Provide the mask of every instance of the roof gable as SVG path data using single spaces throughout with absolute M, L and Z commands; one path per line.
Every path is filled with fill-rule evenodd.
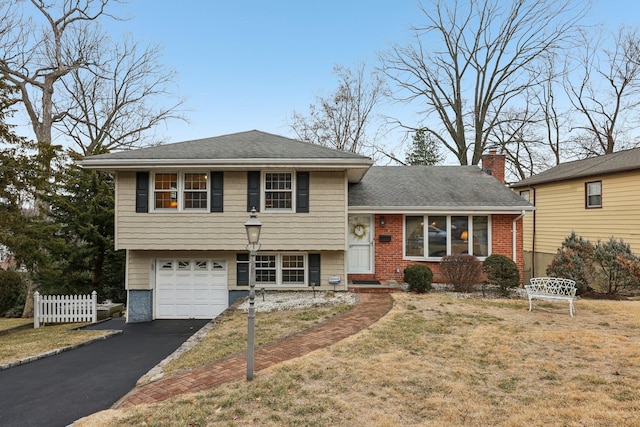
M 526 179 L 520 181 L 512 185 L 512 187 L 520 187 L 544 183 L 567 180 L 571 179 L 640 169 L 640 148 L 635 148 L 614 153 L 581 160 L 563 163 Z
M 357 182 L 373 163 L 369 157 L 333 149 L 269 133 L 253 130 L 233 134 L 111 153 L 87 157 L 80 162 L 81 166 L 92 169 L 111 171 L 120 170 L 144 170 L 174 168 L 217 168 L 221 169 L 278 168 L 293 168 L 347 170 L 350 182 Z
M 369 158 L 362 155 L 341 151 L 297 140 L 256 130 L 243 132 L 220 136 L 180 142 L 138 149 L 122 151 L 88 157 L 84 161 L 94 163 L 109 160 L 163 160 L 214 159 L 218 160 L 229 159 L 291 159 L 295 158 L 304 159 L 355 159 L 360 160 Z

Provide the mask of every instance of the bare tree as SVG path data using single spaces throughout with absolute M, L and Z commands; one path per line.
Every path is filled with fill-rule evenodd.
M 539 83 L 539 76 L 533 72 L 533 65 L 543 56 L 560 48 L 585 11 L 584 6 L 574 6 L 570 0 L 516 0 L 509 2 L 494 0 L 435 0 L 433 10 L 421 9 L 428 23 L 414 27 L 414 43 L 404 47 L 395 45 L 381 55 L 384 72 L 400 89 L 394 94 L 397 99 L 408 103 L 417 102 L 424 104 L 424 122 L 412 127 L 405 123 L 399 125 L 415 129 L 423 128 L 456 156 L 460 164 L 478 164 L 491 136 L 491 131 L 502 119 L 502 114 L 530 88 Z
M 366 64 L 361 63 L 353 70 L 340 66 L 334 66 L 334 73 L 338 79 L 338 88 L 328 97 L 317 96 L 315 104 L 310 105 L 308 116 L 294 111 L 289 125 L 300 140 L 349 152 L 363 154 L 364 150 L 371 147 L 372 141 L 368 128 L 372 121 L 375 108 L 385 94 L 386 89 L 385 82 L 378 73 L 372 72 L 367 75 Z
M 9 0 L 0 5 L 0 43 L 5 49 L 0 54 L 0 73 L 19 89 L 21 102 L 29 117 L 36 139 L 40 143 L 52 144 L 54 129 L 70 138 L 79 153 L 89 155 L 101 150 L 130 147 L 145 142 L 145 133 L 168 119 L 181 118 L 176 111 L 183 101 L 177 99 L 167 107 L 157 102 L 158 97 L 169 98 L 174 72 L 160 65 L 161 51 L 157 45 L 144 46 L 127 38 L 117 43 L 100 28 L 99 21 L 105 18 L 116 18 L 108 13 L 109 3 L 119 3 L 119 0 Z
M 640 104 L 640 34 L 637 29 L 621 26 L 616 34 L 610 33 L 608 39 L 604 40 L 593 36 L 596 32 L 582 32 L 583 47 L 578 52 L 582 55 L 574 58 L 577 63 L 576 69 L 566 75 L 565 86 L 573 106 L 582 118 L 582 124 L 574 127 L 580 132 L 575 139 L 579 147 L 581 157 L 613 153 L 616 149 L 630 148 L 627 140 L 620 141 L 621 137 L 626 137 L 629 130 L 637 127 L 638 111 Z
M 541 171 L 559 164 L 567 155 L 571 147 L 568 137 L 570 128 L 568 111 L 559 110 L 559 104 L 563 101 L 559 100 L 556 91 L 563 95 L 561 81 L 564 70 L 557 58 L 550 56 L 541 61 L 536 73 L 539 77 L 539 84 L 530 88 L 523 94 L 524 100 L 519 107 L 509 107 L 502 112 L 501 118 L 490 131 L 490 141 L 499 147 L 501 151 L 506 157 L 507 174 L 510 179 L 525 179 Z
M 119 44 L 113 44 L 113 49 L 100 51 L 97 55 L 100 65 L 99 69 L 74 69 L 62 82 L 70 105 L 64 108 L 65 116 L 56 126 L 62 133 L 71 138 L 79 152 L 84 155 L 91 155 L 101 151 L 126 148 L 140 145 L 148 141 L 147 133 L 159 124 L 173 118 L 183 119 L 176 111 L 183 101 L 176 99 L 172 105 L 164 106 L 155 101 L 159 98 L 168 99 L 173 96 L 169 89 L 174 77 L 174 72 L 160 65 L 161 51 L 157 45 L 143 46 L 127 37 Z
M 41 0 L 30 0 L 30 4 L 41 14 L 37 19 L 25 13 L 25 2 L 17 0 L 6 0 L 0 7 L 0 15 L 3 19 L 0 25 L 0 44 L 3 48 L 0 58 L 0 72 L 12 83 L 19 88 L 21 101 L 29 117 L 37 142 L 51 144 L 53 124 L 64 118 L 66 112 L 55 109 L 54 90 L 60 79 L 73 71 L 92 65 L 101 46 L 103 35 L 90 24 L 106 13 L 105 8 L 109 0 L 64 0 L 60 6 Z

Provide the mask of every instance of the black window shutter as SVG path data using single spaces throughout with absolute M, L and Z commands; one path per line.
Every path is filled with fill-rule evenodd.
M 320 264 L 321 258 L 319 253 L 315 254 L 308 254 L 308 268 L 309 286 L 320 286 L 321 282 L 320 283 L 321 278 L 320 271 Z
M 298 172 L 296 175 L 296 212 L 303 213 L 309 213 L 309 172 Z
M 237 286 L 249 286 L 249 266 L 250 268 L 249 259 L 249 253 L 237 253 Z
M 221 171 L 213 171 L 210 173 L 211 179 L 211 199 L 210 212 L 223 212 L 223 203 L 224 173 Z
M 248 171 L 248 182 L 247 205 L 247 211 L 250 212 L 254 207 L 258 211 L 260 211 L 260 194 L 261 190 L 260 185 L 260 171 Z
M 136 172 L 136 213 L 144 213 L 149 211 L 149 172 Z

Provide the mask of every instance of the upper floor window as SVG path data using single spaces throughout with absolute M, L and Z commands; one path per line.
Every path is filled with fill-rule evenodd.
M 447 255 L 466 254 L 471 254 L 478 257 L 487 257 L 490 252 L 490 228 L 488 216 L 473 216 L 467 215 L 461 216 L 430 215 L 426 216 L 405 216 L 405 256 L 409 258 L 439 258 Z
M 528 202 L 530 202 L 530 190 L 522 190 L 524 191 L 520 191 L 520 193 L 519 193 L 522 198 Z
M 288 172 L 279 172 L 275 173 L 265 173 L 264 186 L 264 190 L 265 210 L 293 210 L 293 196 L 294 192 L 293 183 L 293 174 Z
M 585 188 L 586 208 L 602 208 L 602 185 L 601 181 L 595 181 L 593 182 L 587 182 Z
M 153 205 L 155 210 L 186 210 L 207 209 L 208 203 L 208 174 L 199 172 L 184 173 L 171 172 L 167 173 L 158 173 L 154 174 L 153 183 Z

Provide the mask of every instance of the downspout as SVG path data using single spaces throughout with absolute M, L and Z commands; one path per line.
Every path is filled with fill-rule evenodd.
M 533 214 L 532 237 L 531 261 L 531 277 L 537 277 L 536 270 L 536 213 L 537 209 L 534 209 Z M 531 188 L 533 191 L 533 203 L 532 203 L 535 208 L 536 204 L 536 191 L 535 187 L 531 186 Z
M 525 210 L 522 210 L 522 213 L 517 217 L 513 220 L 512 225 L 512 258 L 514 262 L 517 262 L 516 256 L 517 254 L 517 221 L 522 218 L 525 214 Z

